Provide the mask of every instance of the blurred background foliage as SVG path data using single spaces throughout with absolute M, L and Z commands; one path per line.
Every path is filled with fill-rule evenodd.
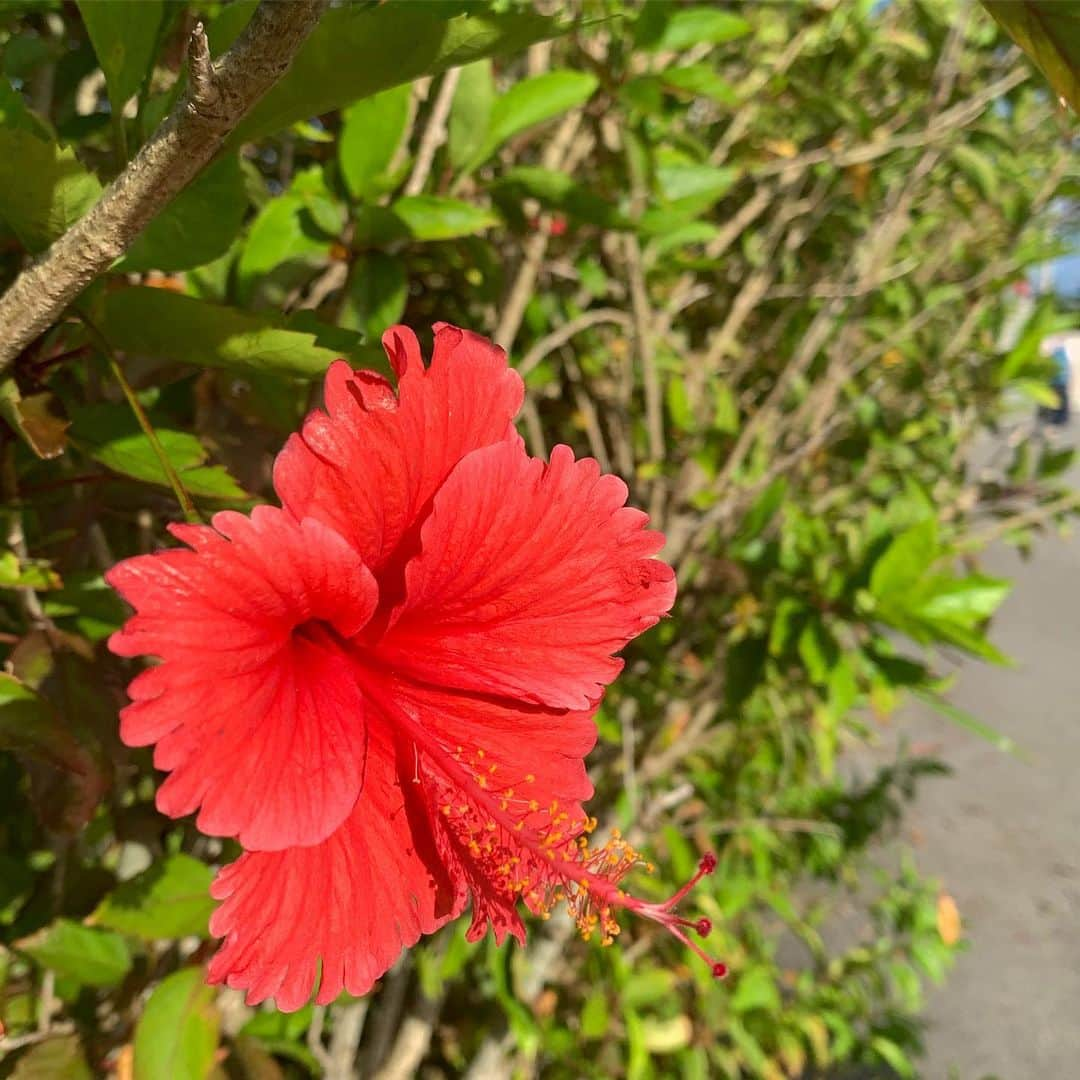
M 1002 435 L 1037 404 L 1054 404 L 1039 339 L 1062 323 L 1049 301 L 1008 349 L 998 347 L 1011 284 L 1059 249 L 1054 209 L 1077 193 L 1068 122 L 1045 83 L 982 8 L 946 0 L 687 3 L 414 2 L 333 6 L 284 80 L 255 108 L 220 155 L 0 385 L 3 544 L 0 559 L 0 993 L 0 1074 L 19 1078 L 531 1077 L 811 1078 L 862 1065 L 917 1076 L 923 984 L 943 979 L 963 938 L 952 899 L 888 841 L 917 786 L 944 766 L 897 738 L 897 707 L 914 695 L 991 741 L 997 737 L 944 699 L 950 654 L 1005 662 L 985 633 L 1009 583 L 979 573 L 979 551 L 996 538 L 1029 547 L 1036 532 L 1063 522 L 1077 504 L 1060 479 L 1071 456 L 1050 442 Z M 235 849 L 155 813 L 151 755 L 119 745 L 115 720 L 131 670 L 102 645 L 125 615 L 101 575 L 116 559 L 165 544 L 178 480 L 202 513 L 271 498 L 271 456 L 317 398 L 319 377 L 334 356 L 386 370 L 376 340 L 396 320 L 426 331 L 438 319 L 472 327 L 505 345 L 530 388 L 521 430 L 537 455 L 563 440 L 623 476 L 666 533 L 681 592 L 673 617 L 637 644 L 600 714 L 593 813 L 630 834 L 658 865 L 637 887 L 659 895 L 713 848 L 721 862 L 698 901 L 732 975 L 716 983 L 698 960 L 644 926 L 628 925 L 614 949 L 583 944 L 560 919 L 534 926 L 528 950 L 467 944 L 457 924 L 402 958 L 370 997 L 284 1015 L 203 986 L 211 876 Z M 238 35 L 252 2 L 7 2 L 0 10 L 0 285 L 84 212 L 182 91 L 184 42 L 200 16 L 218 53 Z M 884 741 L 901 747 L 887 765 L 866 751 Z

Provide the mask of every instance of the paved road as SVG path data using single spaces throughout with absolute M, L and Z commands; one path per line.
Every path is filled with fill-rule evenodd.
M 911 739 L 930 740 L 956 772 L 952 777 L 926 780 L 905 830 L 922 869 L 941 878 L 958 903 L 971 947 L 960 959 L 945 987 L 932 993 L 926 1015 L 931 1025 L 923 1080 L 1072 1080 L 1080 1077 L 1080 534 L 1070 539 L 1044 538 L 1028 564 L 1007 548 L 989 553 L 984 570 L 1014 578 L 1017 584 L 996 618 L 993 639 L 1019 666 L 1010 670 L 972 664 L 962 667 L 951 699 L 1017 742 L 1029 756 L 1026 762 L 1004 754 L 949 722 L 919 713 L 902 726 Z

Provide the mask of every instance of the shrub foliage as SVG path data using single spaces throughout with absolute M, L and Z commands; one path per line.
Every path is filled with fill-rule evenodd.
M 894 758 L 867 755 L 902 702 L 915 696 L 990 739 L 996 736 L 943 700 L 946 655 L 1003 661 L 985 631 L 1009 584 L 979 571 L 979 550 L 1001 536 L 1023 545 L 1075 505 L 1060 478 L 1070 458 L 1050 445 L 1014 440 L 989 461 L 976 451 L 1020 407 L 1049 400 L 1037 339 L 1055 324 L 1049 309 L 1007 350 L 998 349 L 1006 287 L 1054 250 L 1049 209 L 1072 185 L 1065 131 L 1045 86 L 985 12 L 948 1 L 695 4 L 606 0 L 540 14 L 523 3 L 422 3 L 333 6 L 281 83 L 255 107 L 215 160 L 17 362 L 0 384 L 4 543 L 0 563 L 0 1005 L 11 1076 L 263 1077 L 378 1076 L 802 1077 L 849 1063 L 878 1063 L 913 1077 L 924 981 L 943 978 L 960 943 L 952 901 L 908 859 L 888 860 L 880 848 L 918 784 L 944 768 L 901 744 Z M 101 577 L 116 559 L 166 543 L 164 524 L 181 516 L 178 492 L 202 515 L 268 498 L 271 456 L 303 417 L 331 358 L 385 370 L 377 335 L 396 320 L 424 330 L 439 319 L 470 327 L 504 344 L 528 383 L 522 430 L 534 454 L 564 441 L 622 475 L 668 537 L 681 588 L 674 615 L 635 646 L 601 713 L 593 813 L 630 835 L 658 864 L 643 892 L 687 876 L 706 848 L 721 860 L 699 903 L 732 974 L 724 981 L 645 926 L 627 926 L 614 949 L 581 942 L 558 920 L 534 928 L 529 949 L 466 943 L 459 923 L 404 957 L 369 998 L 285 1016 L 202 986 L 212 870 L 236 852 L 154 812 L 151 757 L 119 745 L 116 718 L 130 670 L 103 648 L 125 613 Z M 241 32 L 253 3 L 6 3 L 0 13 L 0 283 L 84 214 L 182 91 L 184 45 L 198 13 L 218 53 Z

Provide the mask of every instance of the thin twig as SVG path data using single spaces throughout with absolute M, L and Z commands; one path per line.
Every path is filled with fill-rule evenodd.
M 202 518 L 195 506 L 191 496 L 171 461 L 134 390 L 127 379 L 112 347 L 93 323 L 84 315 L 79 315 L 86 329 L 102 351 L 140 427 L 151 446 L 181 507 L 187 522 L 197 524 L 202 523 Z
M 573 337 L 587 329 L 603 324 L 616 324 L 628 329 L 632 326 L 631 317 L 622 310 L 613 308 L 597 308 L 589 310 L 561 325 L 551 332 L 535 342 L 515 367 L 523 378 L 539 365 L 546 357 L 568 343 Z
M 1023 512 L 1000 519 L 991 526 L 967 536 L 959 546 L 960 550 L 974 550 L 983 548 L 1016 530 L 1042 524 L 1048 519 L 1080 508 L 1080 492 L 1071 492 L 1049 502 L 1041 504 Z
M 369 997 L 332 1006 L 333 1025 L 324 1080 L 354 1080 L 357 1074 L 356 1067 L 357 1053 L 369 1006 Z
M 523 319 L 526 306 L 533 293 L 541 265 L 548 246 L 550 217 L 542 214 L 537 231 L 526 241 L 522 261 L 502 308 L 502 312 L 494 336 L 494 341 L 509 353 L 511 352 Z M 581 111 L 573 111 L 563 121 L 545 151 L 542 160 L 543 167 L 550 170 L 567 170 L 572 149 L 581 121 Z
M 649 464 L 656 472 L 652 479 L 649 506 L 650 517 L 655 521 L 660 518 L 666 487 L 661 470 L 665 454 L 663 403 L 663 392 L 656 360 L 652 310 L 649 301 L 639 243 L 636 235 L 628 232 L 624 238 L 624 255 L 627 267 L 633 317 L 635 346 L 640 366 L 645 402 L 645 419 Z
M 418 149 L 416 161 L 412 172 L 404 188 L 404 195 L 416 195 L 422 192 L 431 170 L 435 154 L 447 137 L 447 121 L 460 75 L 461 69 L 456 67 L 447 72 L 444 76 Z
M 375 1074 L 375 1080 L 411 1080 L 428 1050 L 441 1010 L 443 999 L 442 994 L 432 999 L 420 992 L 416 1004 L 399 1028 L 398 1035 L 384 1065 Z
M 757 176 L 768 176 L 806 169 L 826 162 L 837 168 L 870 162 L 903 149 L 919 149 L 942 140 L 958 128 L 966 126 L 978 118 L 989 104 L 1030 77 L 1030 72 L 1025 68 L 1017 68 L 966 101 L 941 114 L 922 131 L 873 142 L 845 151 L 837 151 L 830 147 L 824 147 L 790 159 L 766 163 L 754 170 Z

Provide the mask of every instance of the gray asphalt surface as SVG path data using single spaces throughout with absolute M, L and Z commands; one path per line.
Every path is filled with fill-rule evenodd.
M 930 1025 L 924 1080 L 1069 1080 L 1080 1077 L 1080 534 L 1067 539 L 1048 536 L 1038 543 L 1033 560 L 1025 564 L 1011 549 L 994 550 L 985 557 L 984 571 L 1015 579 L 1014 589 L 995 619 L 992 640 L 1018 663 L 1012 670 L 963 663 L 951 700 L 1017 742 L 1027 760 L 1012 757 L 945 720 L 918 711 L 897 725 L 910 739 L 928 742 L 955 770 L 953 777 L 926 780 L 903 831 L 921 869 L 939 877 L 958 903 L 969 945 L 944 987 L 931 993 L 926 1015 Z

